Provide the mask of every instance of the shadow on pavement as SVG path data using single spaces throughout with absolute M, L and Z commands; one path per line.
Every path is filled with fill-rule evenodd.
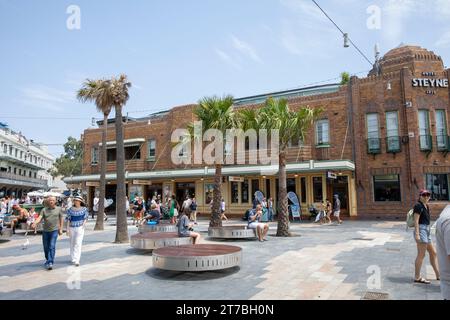
M 146 271 L 147 275 L 153 278 L 161 280 L 186 281 L 204 281 L 217 279 L 224 278 L 239 272 L 240 268 L 237 266 L 232 268 L 221 270 L 214 271 L 194 272 L 188 272 L 170 271 L 153 268 Z

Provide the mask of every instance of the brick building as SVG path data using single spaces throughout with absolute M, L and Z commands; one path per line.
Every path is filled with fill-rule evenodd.
M 352 77 L 348 85 L 333 84 L 265 94 L 237 99 L 234 104 L 239 108 L 259 107 L 267 97 L 286 97 L 291 107 L 298 108 L 303 106 L 322 107 L 324 111 L 303 142 L 292 142 L 288 155 L 288 191 L 296 192 L 302 203 L 303 214 L 307 214 L 306 208 L 336 194 L 340 195 L 344 214 L 362 217 L 374 217 L 404 214 L 417 198 L 418 190 L 425 187 L 433 192 L 434 213 L 449 203 L 449 186 L 450 162 L 447 156 L 450 146 L 448 130 L 448 113 L 450 104 L 449 69 L 445 69 L 441 58 L 434 53 L 416 46 L 402 46 L 388 52 L 375 66 L 366 78 Z M 186 105 L 140 119 L 124 118 L 127 189 L 129 195 L 139 194 L 148 197 L 156 193 L 165 196 L 173 193 L 181 200 L 185 194 L 196 194 L 200 212 L 208 212 L 215 166 L 195 165 L 174 165 L 171 160 L 172 146 L 170 140 L 172 132 L 179 128 L 184 128 L 195 120 L 192 112 L 195 105 Z M 267 167 L 260 165 L 224 166 L 223 196 L 229 213 L 241 216 L 251 204 L 253 193 L 258 190 L 277 200 L 277 182 L 275 173 L 265 174 Z M 65 179 L 67 183 L 83 185 L 92 200 L 99 178 L 98 155 L 101 128 L 85 130 L 83 137 L 84 146 L 83 175 Z M 115 191 L 115 146 L 114 126 L 112 120 L 108 133 L 107 196 L 114 197 Z

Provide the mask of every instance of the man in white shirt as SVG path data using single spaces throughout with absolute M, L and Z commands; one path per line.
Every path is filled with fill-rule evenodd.
M 444 300 L 450 300 L 450 205 L 448 205 L 443 211 L 440 216 L 436 223 L 436 246 L 440 273 L 441 291 Z
M 182 212 L 184 212 L 189 218 L 190 214 L 190 206 L 192 202 L 192 201 L 189 196 L 187 196 L 185 201 L 183 202 L 182 207 Z

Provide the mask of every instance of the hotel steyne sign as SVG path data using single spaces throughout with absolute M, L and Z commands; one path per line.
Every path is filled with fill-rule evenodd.
M 449 83 L 448 79 L 425 78 L 424 78 L 416 78 L 412 79 L 412 85 L 413 87 L 434 88 L 447 88 L 449 87 Z M 423 72 L 422 75 L 424 77 L 435 77 L 437 73 L 433 72 Z M 432 95 L 436 94 L 436 91 L 431 89 L 427 89 L 426 94 Z

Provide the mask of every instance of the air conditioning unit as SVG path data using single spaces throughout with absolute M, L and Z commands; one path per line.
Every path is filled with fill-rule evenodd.
M 413 106 L 411 101 L 407 101 L 405 104 L 406 107 L 408 108 L 412 108 L 412 106 Z

